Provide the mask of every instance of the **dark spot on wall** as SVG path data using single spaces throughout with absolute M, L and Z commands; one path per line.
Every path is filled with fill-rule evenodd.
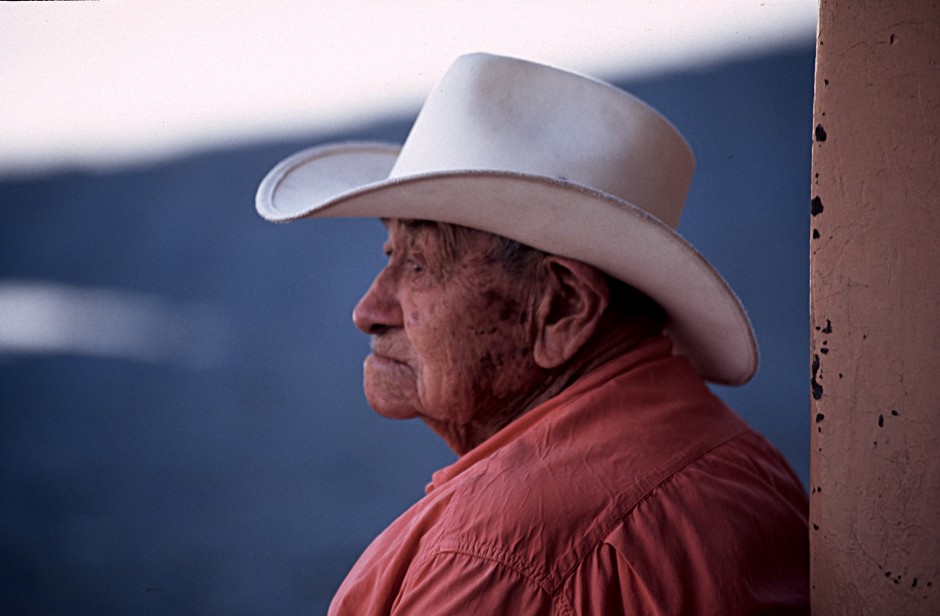
M 829 85 L 829 81 L 828 79 L 824 79 L 824 85 Z
M 823 142 L 827 140 L 827 135 L 822 125 L 817 123 L 814 133 L 816 142 Z
M 831 321 L 828 318 L 826 321 L 826 326 L 821 330 L 822 332 L 828 334 L 833 332 Z
M 818 230 L 819 229 L 813 229 L 812 234 L 812 238 L 814 239 L 818 239 L 820 238 L 820 234 Z
M 843 379 L 844 374 L 840 372 L 839 374 L 838 372 L 838 377 L 840 380 Z
M 820 352 L 824 354 L 828 354 L 829 350 L 828 348 L 822 348 L 821 347 Z
M 811 215 L 816 216 L 824 211 L 824 207 L 820 198 L 821 197 L 817 196 L 812 199 L 811 204 Z
M 814 353 L 812 365 L 812 377 L 811 382 L 813 399 L 818 400 L 822 397 L 823 391 L 823 387 L 818 383 L 817 378 L 820 366 L 819 356 Z
M 916 577 L 914 577 L 912 581 L 912 588 L 916 588 L 918 583 L 918 578 Z
M 816 423 L 819 423 L 824 420 L 825 416 L 823 413 L 817 413 L 815 420 Z
M 820 530 L 818 529 L 820 528 L 818 524 L 813 523 L 813 529 L 816 531 Z
M 894 45 L 896 43 L 897 39 L 896 35 L 892 33 L 889 38 L 889 43 L 890 45 Z
M 893 409 L 891 411 L 891 415 L 894 416 L 899 416 L 899 412 L 897 410 Z
M 878 426 L 881 428 L 883 428 L 884 424 L 884 416 L 881 414 L 879 414 L 878 421 Z

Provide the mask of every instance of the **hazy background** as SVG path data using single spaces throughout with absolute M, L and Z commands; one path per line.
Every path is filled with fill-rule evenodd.
M 272 226 L 253 213 L 253 192 L 266 171 L 285 155 L 317 142 L 358 138 L 402 141 L 426 91 L 457 53 L 481 49 L 561 64 L 614 81 L 662 111 L 690 141 L 699 163 L 680 230 L 722 272 L 747 306 L 761 344 L 761 370 L 751 384 L 717 392 L 780 447 L 806 483 L 808 475 L 807 271 L 813 44 L 805 3 L 661 3 L 506 3 L 499 20 L 465 11 L 470 3 L 354 2 L 344 15 L 339 4 L 281 5 L 267 13 L 246 5 L 146 12 L 125 7 L 57 11 L 1 11 L 0 126 L 0 614 L 321 614 L 346 571 L 371 538 L 421 495 L 431 473 L 454 457 L 422 424 L 378 419 L 363 401 L 360 366 L 369 342 L 351 326 L 350 311 L 381 265 L 383 230 L 376 221 L 324 220 Z

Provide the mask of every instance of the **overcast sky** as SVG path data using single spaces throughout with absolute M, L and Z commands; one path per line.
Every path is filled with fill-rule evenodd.
M 166 157 L 204 147 L 239 144 L 349 125 L 383 114 L 414 109 L 456 56 L 474 50 L 513 55 L 604 77 L 615 78 L 715 61 L 741 54 L 768 52 L 812 40 L 816 28 L 817 1 L 725 0 L 577 1 L 525 0 L 335 0 L 296 2 L 3 2 L 0 12 L 0 176 L 39 173 L 65 165 L 101 167 Z

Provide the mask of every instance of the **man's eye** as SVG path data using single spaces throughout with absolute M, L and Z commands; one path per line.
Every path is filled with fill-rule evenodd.
M 419 263 L 415 261 L 410 261 L 409 264 L 411 269 L 413 273 L 420 273 L 424 271 L 424 267 Z

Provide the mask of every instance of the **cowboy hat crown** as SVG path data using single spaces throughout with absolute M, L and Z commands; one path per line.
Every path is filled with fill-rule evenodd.
M 710 264 L 676 232 L 695 164 L 688 144 L 668 121 L 642 101 L 604 82 L 531 62 L 487 54 L 472 54 L 459 57 L 428 96 L 404 144 L 346 143 L 313 147 L 289 157 L 272 169 L 258 189 L 256 207 L 263 218 L 279 222 L 310 217 L 377 217 L 426 219 L 462 225 L 501 235 L 548 252 L 581 260 L 641 290 L 660 304 L 669 316 L 668 328 L 680 353 L 686 354 L 703 378 L 725 384 L 743 384 L 757 369 L 757 350 L 751 326 L 737 297 Z

